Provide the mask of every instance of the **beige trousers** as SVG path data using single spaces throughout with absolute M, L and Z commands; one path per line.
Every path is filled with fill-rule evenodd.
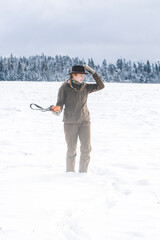
M 66 164 L 66 171 L 69 172 L 74 172 L 75 170 L 75 161 L 77 153 L 77 144 L 78 138 L 79 136 L 80 144 L 80 157 L 79 168 L 79 172 L 87 172 L 89 163 L 90 161 L 90 154 L 91 150 L 90 139 L 90 122 L 88 121 L 84 121 L 86 122 L 78 123 L 64 123 L 64 129 L 65 137 L 67 145 Z

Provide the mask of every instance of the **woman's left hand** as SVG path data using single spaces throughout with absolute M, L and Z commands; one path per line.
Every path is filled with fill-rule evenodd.
M 95 72 L 95 70 L 88 66 L 89 65 L 84 64 L 85 71 L 86 69 L 89 73 L 93 75 Z

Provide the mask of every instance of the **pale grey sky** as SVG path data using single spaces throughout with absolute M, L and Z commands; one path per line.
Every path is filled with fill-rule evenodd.
M 44 53 L 44 54 L 54 56 L 58 54 L 87 59 L 92 57 L 95 63 L 101 63 L 104 58 L 109 62 L 113 62 L 120 58 L 126 58 L 127 60 L 144 61 L 148 59 L 153 62 L 160 60 L 160 30 L 159 26 L 160 18 L 160 0 L 68 0 L 0 0 L 0 56 L 8 56 L 12 53 L 15 56 L 27 56 Z

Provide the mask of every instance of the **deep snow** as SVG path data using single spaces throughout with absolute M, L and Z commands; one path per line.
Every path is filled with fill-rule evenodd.
M 32 111 L 29 107 L 30 103 L 36 103 L 46 108 L 55 103 L 58 90 L 61 83 L 35 82 L 0 82 L 0 240 L 90 240 L 152 240 L 160 240 L 159 226 L 160 222 L 160 85 L 144 84 L 105 84 L 105 89 L 89 95 L 88 102 L 91 118 L 92 151 L 88 174 L 72 173 L 65 173 L 65 158 L 66 148 L 63 130 L 62 114 L 58 117 L 49 112 L 44 113 L 36 111 Z M 78 169 L 79 151 L 75 168 Z

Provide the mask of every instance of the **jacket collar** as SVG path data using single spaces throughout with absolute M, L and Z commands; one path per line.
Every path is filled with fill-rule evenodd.
M 81 84 L 81 88 L 78 90 L 77 91 L 82 91 L 86 85 L 86 83 L 82 82 Z M 76 91 L 70 84 L 70 83 L 67 82 L 66 84 L 67 86 L 68 87 L 72 89 L 74 89 L 75 93 Z

